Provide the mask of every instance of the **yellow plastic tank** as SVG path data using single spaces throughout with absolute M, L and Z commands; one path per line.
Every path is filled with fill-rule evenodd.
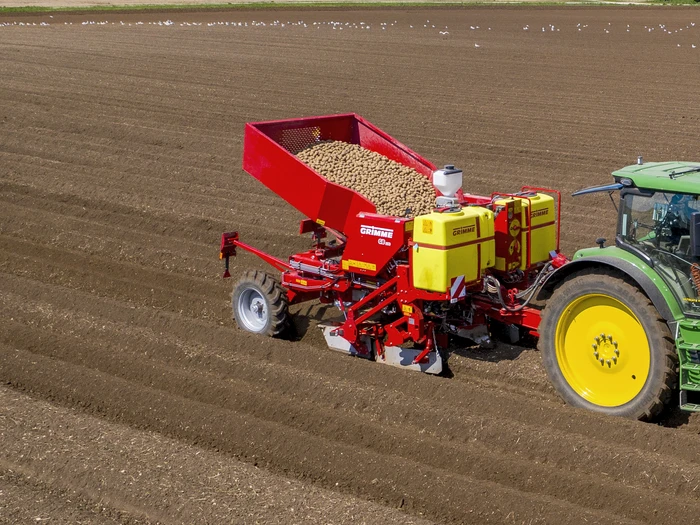
M 449 291 L 453 280 L 463 275 L 465 283 L 473 283 L 481 278 L 484 270 L 495 265 L 494 215 L 490 210 L 480 207 L 467 207 L 455 212 L 436 212 L 416 217 L 414 221 L 412 260 L 412 281 L 415 288 L 438 292 Z
M 532 222 L 531 227 L 530 252 L 530 263 L 533 264 L 549 260 L 549 253 L 557 248 L 556 227 L 555 201 L 552 196 L 545 194 L 538 193 L 529 197 L 530 201 L 525 201 L 524 211 L 527 215 L 527 207 L 531 204 L 532 208 L 530 215 Z
M 498 215 L 495 220 L 497 238 L 504 237 L 496 244 L 496 256 L 495 269 L 503 271 L 527 268 L 528 247 L 530 251 L 530 265 L 549 260 L 549 253 L 557 248 L 556 229 L 555 201 L 552 196 L 541 193 L 536 194 L 523 194 L 528 198 L 509 197 L 494 201 L 494 207 L 507 208 L 508 204 L 512 202 L 512 208 L 515 212 L 515 216 L 507 219 Z M 531 218 L 530 238 L 528 238 L 528 218 Z M 519 242 L 512 242 L 519 237 Z M 533 211 L 528 212 L 531 206 Z

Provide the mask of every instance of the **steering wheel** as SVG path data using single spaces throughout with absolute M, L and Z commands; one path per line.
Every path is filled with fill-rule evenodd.
M 685 230 L 683 218 L 684 214 L 684 208 L 682 203 L 678 199 L 674 203 L 675 195 L 666 211 L 666 212 L 662 220 L 658 222 L 654 230 L 658 240 L 665 239 L 672 243 L 674 242 L 674 237 L 678 237 L 677 242 L 682 234 L 676 232 L 680 230 Z M 666 236 L 662 233 L 666 231 Z

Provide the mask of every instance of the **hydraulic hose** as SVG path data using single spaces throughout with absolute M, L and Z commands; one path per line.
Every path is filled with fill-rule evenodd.
M 502 307 L 510 312 L 516 312 L 520 311 L 526 307 L 544 283 L 552 268 L 551 261 L 542 270 L 538 275 L 535 281 L 531 286 L 515 295 L 517 299 L 525 298 L 523 303 L 515 307 L 508 306 L 502 296 L 501 284 L 495 276 L 488 275 L 484 277 L 484 285 L 485 291 L 491 295 L 496 295 Z

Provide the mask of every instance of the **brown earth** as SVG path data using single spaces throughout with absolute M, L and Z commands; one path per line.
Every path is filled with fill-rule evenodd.
M 558 187 L 564 193 L 563 248 L 568 252 L 614 230 L 614 209 L 605 195 L 571 199 L 570 191 L 609 180 L 609 172 L 636 159 L 697 159 L 699 72 L 700 36 L 693 9 L 568 8 L 440 10 L 126 13 L 0 17 L 0 312 L 0 404 L 0 522 L 313 522 L 560 523 L 693 523 L 700 511 L 700 464 L 696 452 L 699 418 L 671 411 L 659 426 L 608 418 L 565 407 L 547 383 L 535 350 L 505 345 L 489 352 L 466 348 L 450 358 L 451 378 L 428 377 L 345 357 L 327 350 L 313 324 L 328 313 L 314 304 L 297 307 L 298 341 L 263 339 L 240 332 L 231 322 L 228 301 L 231 283 L 220 279 L 219 233 L 237 228 L 244 240 L 281 257 L 308 246 L 297 234 L 299 214 L 240 170 L 242 130 L 245 121 L 355 111 L 439 165 L 450 162 L 464 168 L 466 192 L 514 191 L 524 184 Z M 263 264 L 248 254 L 233 260 L 232 274 Z
M 0 7 L 25 7 L 60 8 L 76 8 L 95 7 L 102 8 L 107 7 L 112 8 L 116 6 L 125 7 L 136 7 L 145 5 L 152 6 L 181 6 L 214 5 L 218 4 L 221 6 L 234 4 L 238 6 L 256 8 L 256 4 L 271 4 L 270 0 L 237 0 L 233 2 L 218 2 L 210 0 L 1 0 Z M 278 0 L 274 3 L 283 8 L 287 6 L 294 7 L 309 7 L 309 4 L 336 4 L 345 3 L 341 0 Z M 459 4 L 484 3 L 478 0 L 474 1 L 438 0 L 432 0 L 430 3 L 447 7 L 454 7 Z M 427 4 L 426 0 L 381 0 L 381 4 Z M 611 0 L 607 2 L 599 2 L 595 0 L 576 0 L 574 4 L 597 3 L 616 3 L 620 0 Z M 367 4 L 372 9 L 372 4 L 376 4 L 377 0 L 352 0 L 353 4 Z M 543 3 L 549 1 L 554 2 L 558 0 L 518 0 L 518 3 L 534 2 Z M 500 3 L 513 4 L 512 0 L 490 0 L 490 3 Z M 649 0 L 641 0 L 637 2 L 623 2 L 627 4 L 645 4 Z

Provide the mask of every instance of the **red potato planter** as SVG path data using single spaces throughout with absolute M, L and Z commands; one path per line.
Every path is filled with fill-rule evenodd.
M 338 306 L 343 320 L 320 325 L 330 348 L 407 369 L 440 374 L 451 334 L 485 344 L 489 339 L 488 322 L 494 319 L 536 333 L 540 312 L 527 304 L 549 274 L 567 261 L 559 254 L 558 191 L 523 188 L 517 195 L 497 194 L 487 197 L 461 193 L 462 172 L 449 165 L 442 170 L 356 114 L 328 116 L 247 124 L 245 130 L 243 169 L 304 214 L 299 233 L 312 233 L 313 248 L 281 260 L 243 243 L 235 231 L 222 235 L 221 256 L 226 262 L 226 277 L 229 259 L 238 247 L 256 254 L 280 272 L 278 282 L 259 272 L 245 274 L 233 290 L 233 314 L 241 328 L 255 333 L 277 335 L 286 321 L 287 305 L 312 300 Z M 415 217 L 377 214 L 377 205 L 353 189 L 331 182 L 295 156 L 300 150 L 329 141 L 352 143 L 414 170 L 434 183 L 435 210 Z M 376 177 L 376 184 L 386 183 L 386 179 Z

